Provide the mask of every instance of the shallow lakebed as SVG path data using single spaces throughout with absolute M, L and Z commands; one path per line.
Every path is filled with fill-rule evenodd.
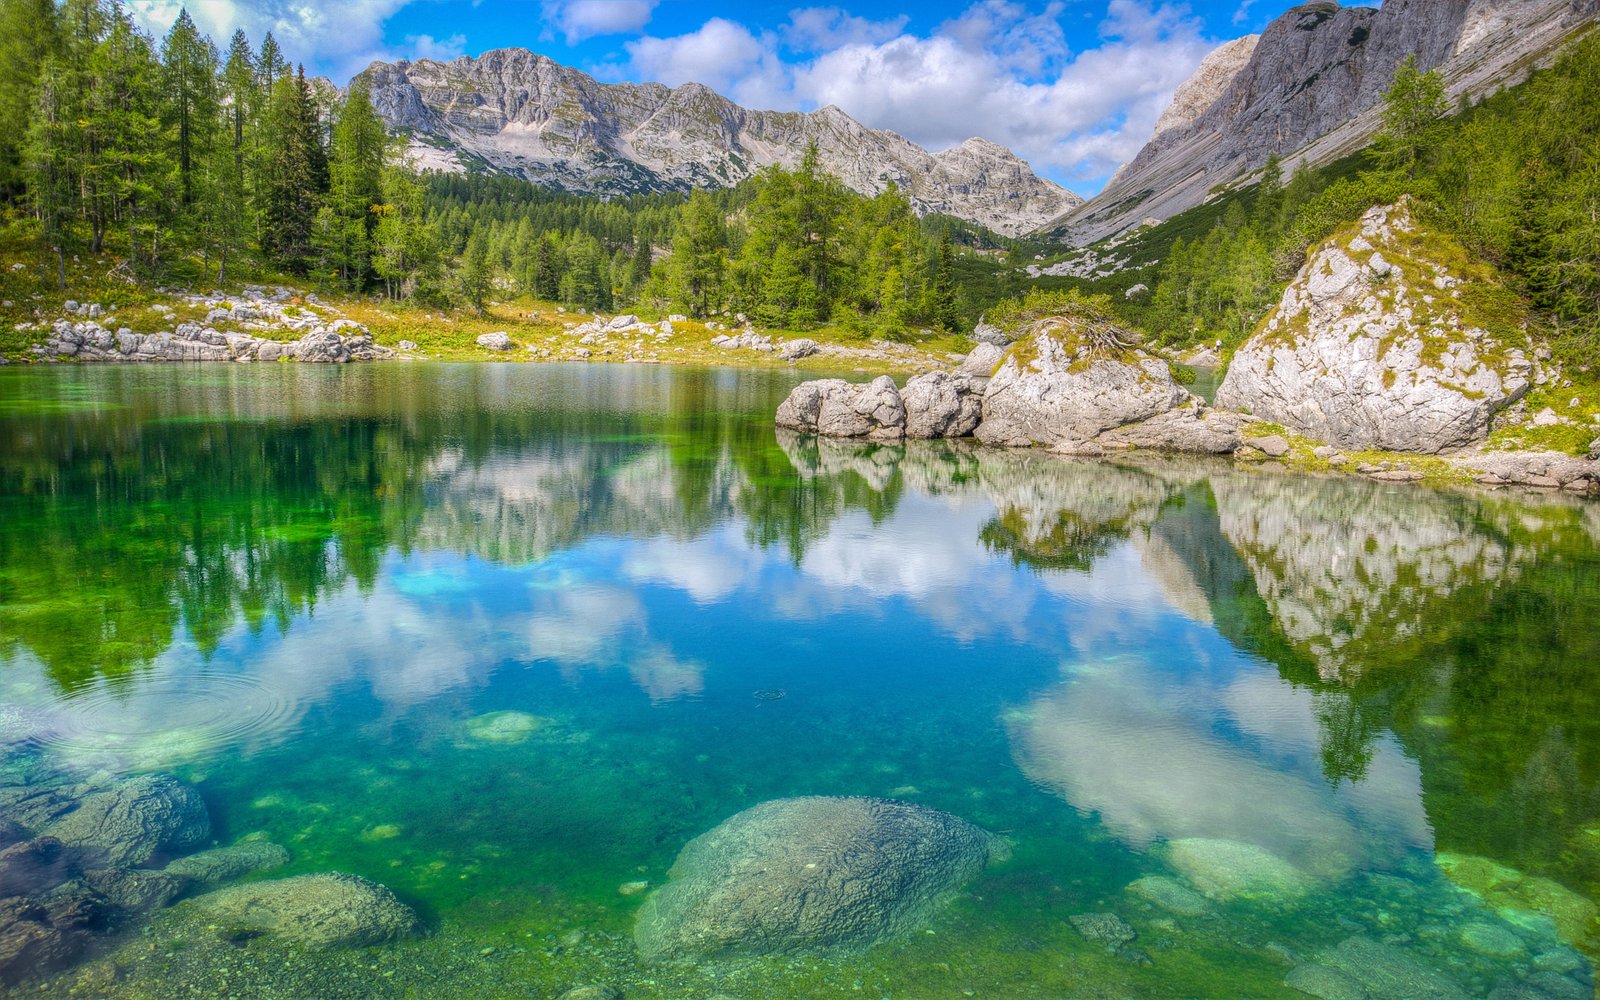
M 199 790 L 215 845 L 281 845 L 289 862 L 232 883 L 342 871 L 385 886 L 421 920 L 418 932 L 376 946 L 305 948 L 204 916 L 185 898 L 105 925 L 74 965 L 0 986 L 0 996 L 552 997 L 589 984 L 630 997 L 1592 997 L 1600 931 L 1600 504 L 1569 497 L 1444 491 L 1148 457 L 1097 463 L 948 442 L 883 445 L 806 439 L 773 429 L 771 415 L 799 375 L 634 366 L 420 365 L 63 367 L 0 370 L 0 788 L 89 786 L 160 773 Z M 998 838 L 989 864 L 871 947 L 707 955 L 641 954 L 633 931 L 685 844 L 761 803 L 807 796 L 874 796 L 939 809 Z

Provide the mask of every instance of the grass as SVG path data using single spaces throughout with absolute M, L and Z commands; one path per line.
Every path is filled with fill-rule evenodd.
M 484 311 L 389 301 L 381 298 L 318 290 L 317 299 L 331 308 L 315 310 L 326 319 L 349 318 L 366 326 L 377 344 L 396 349 L 402 340 L 417 344 L 416 357 L 452 361 L 587 361 L 781 368 L 837 373 L 842 367 L 869 374 L 905 374 L 950 364 L 951 356 L 971 350 L 970 338 L 956 333 L 907 331 L 891 343 L 839 325 L 804 331 L 763 329 L 775 342 L 803 337 L 840 350 L 791 363 L 771 354 L 748 350 L 726 351 L 709 344 L 721 331 L 695 321 L 674 323 L 671 336 L 658 340 L 653 331 L 607 334 L 602 343 L 587 347 L 589 358 L 582 358 L 573 328 L 593 318 L 551 302 L 512 296 L 491 303 Z M 191 306 L 182 301 L 186 292 L 163 292 L 116 278 L 118 258 L 111 253 L 68 260 L 68 290 L 57 288 L 53 262 L 43 259 L 22 225 L 0 226 L 0 301 L 12 304 L 0 307 L 0 357 L 12 362 L 38 361 L 32 348 L 46 339 L 49 323 L 67 316 L 65 302 L 99 303 L 107 314 L 97 320 L 108 329 L 127 328 L 139 334 L 173 330 L 184 321 L 204 322 L 210 305 Z M 306 281 L 268 272 L 230 282 L 222 291 L 239 292 L 245 284 L 291 287 L 308 295 Z M 476 344 L 478 335 L 504 331 L 517 346 L 510 352 L 492 352 Z M 268 338 L 295 339 L 292 330 L 248 331 Z M 215 282 L 192 282 L 189 293 L 213 291 Z M 635 310 L 646 321 L 657 322 L 666 316 L 643 308 Z M 190 273 L 201 273 L 196 262 L 188 262 Z M 724 328 L 732 320 L 718 318 Z

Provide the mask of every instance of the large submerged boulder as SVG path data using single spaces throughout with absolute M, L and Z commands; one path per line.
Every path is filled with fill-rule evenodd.
M 1236 353 L 1215 403 L 1285 425 L 1340 447 L 1435 453 L 1461 448 L 1486 439 L 1495 414 L 1529 389 L 1532 368 L 1519 305 L 1488 266 L 1473 261 L 1458 243 L 1413 219 L 1408 202 L 1369 210 L 1356 225 L 1338 234 L 1317 249 L 1255 336 Z
M 360 947 L 397 939 L 417 930 L 417 915 L 385 887 L 357 876 L 338 873 L 323 873 L 238 885 L 200 896 L 184 905 L 229 934 L 245 936 L 264 934 L 306 948 Z
M 174 856 L 199 848 L 211 838 L 211 826 L 207 810 L 197 790 L 169 775 L 153 774 L 124 780 L 111 788 L 85 796 L 71 812 L 67 812 L 43 831 L 77 851 L 87 866 L 144 867 L 157 858 Z
M 1001 841 L 956 816 L 915 804 L 874 798 L 801 797 L 766 802 L 740 813 L 686 845 L 669 873 L 670 881 L 648 898 L 638 917 L 634 940 L 647 958 L 674 958 L 732 953 L 763 954 L 805 951 L 855 951 L 911 930 L 987 864 Z
M 1136 337 L 1116 325 L 1107 311 L 1085 302 L 1080 308 L 1034 321 L 1023 338 L 1015 344 L 989 382 L 983 400 L 983 421 L 975 433 L 983 443 L 1004 446 L 1052 445 L 1089 440 L 1110 429 L 1149 419 L 1189 402 L 1191 396 L 1174 378 L 1167 362 L 1136 347 Z

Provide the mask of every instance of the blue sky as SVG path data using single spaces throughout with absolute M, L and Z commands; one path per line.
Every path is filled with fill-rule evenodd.
M 1292 0 L 843 0 L 839 3 L 689 0 L 190 0 L 191 15 L 222 44 L 241 26 L 257 41 L 270 28 L 293 60 L 342 84 L 374 59 L 452 58 L 501 47 L 524 46 L 609 81 L 701 82 L 749 107 L 804 111 L 833 103 L 869 126 L 892 129 L 935 151 L 976 135 L 1012 147 L 1043 175 L 1088 196 L 1143 144 L 1173 91 L 1217 43 L 1254 31 L 1296 3 Z M 152 34 L 163 34 L 183 5 L 181 0 L 131 0 L 129 7 Z

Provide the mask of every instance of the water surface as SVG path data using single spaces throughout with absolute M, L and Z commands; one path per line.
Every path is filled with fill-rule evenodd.
M 793 379 L 769 373 L 622 367 L 401 365 L 52 368 L 0 371 L 0 713 L 0 775 L 174 773 L 202 790 L 220 843 L 264 835 L 294 854 L 283 874 L 345 870 L 388 885 L 425 917 L 419 939 L 350 953 L 299 954 L 260 940 L 171 939 L 159 914 L 77 969 L 15 988 L 16 995 L 451 996 L 555 996 L 580 983 L 613 984 L 631 997 L 1285 997 L 1309 976 L 1388 975 L 1395 996 L 1590 997 L 1600 881 L 1600 506 L 1564 497 L 1454 493 L 1152 459 L 1096 464 L 947 443 L 889 446 L 817 441 L 774 432 L 769 416 Z M 633 950 L 634 882 L 661 883 L 683 843 L 743 809 L 773 798 L 808 794 L 893 796 L 946 810 L 1008 838 L 1013 848 L 914 936 L 857 953 L 644 964 Z M 1293 882 L 1234 896 L 1201 868 L 1268 857 Z M 1114 912 L 1138 937 L 1116 949 L 1085 938 L 1071 917 Z M 1174 887 L 1212 893 L 1193 909 L 1151 900 Z

